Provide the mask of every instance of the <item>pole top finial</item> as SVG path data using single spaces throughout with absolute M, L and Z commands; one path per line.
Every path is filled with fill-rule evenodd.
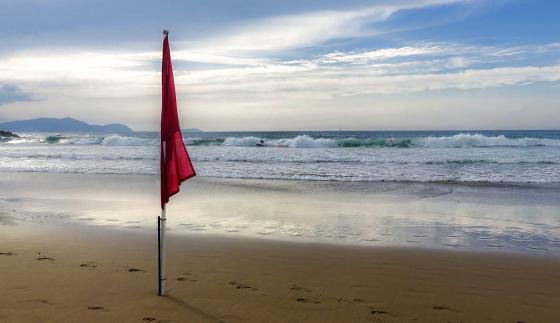
M 163 33 L 164 35 L 168 35 L 169 33 L 170 32 L 166 29 L 163 29 Z

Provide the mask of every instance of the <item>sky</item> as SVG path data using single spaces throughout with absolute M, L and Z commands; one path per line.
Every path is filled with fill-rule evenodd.
M 41 117 L 71 117 L 95 124 L 124 123 L 136 130 L 158 131 L 161 103 L 161 63 L 162 29 L 169 29 L 180 117 L 182 128 L 198 128 L 206 131 L 345 130 L 538 129 L 560 129 L 560 33 L 560 0 L 409 0 L 377 1 L 291 0 L 273 1 L 251 0 L 196 1 L 100 0 L 0 0 L 0 122 Z

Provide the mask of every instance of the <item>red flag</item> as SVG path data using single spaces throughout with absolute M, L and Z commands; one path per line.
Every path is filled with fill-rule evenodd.
M 177 193 L 182 182 L 196 175 L 183 141 L 178 119 L 175 88 L 168 38 L 167 32 L 163 42 L 162 81 L 162 103 L 161 126 L 161 158 L 160 162 L 161 172 L 161 207 L 164 208 L 170 197 Z

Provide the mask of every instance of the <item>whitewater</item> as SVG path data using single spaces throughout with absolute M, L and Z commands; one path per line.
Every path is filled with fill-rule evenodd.
M 210 132 L 184 133 L 184 140 L 199 175 L 211 177 L 340 181 L 482 182 L 529 183 L 560 183 L 560 131 L 430 131 L 386 132 Z M 156 132 L 137 132 L 124 134 L 74 133 L 21 133 L 19 138 L 0 138 L 0 171 L 31 172 L 56 172 L 118 174 L 137 174 L 156 175 L 159 170 L 159 138 Z

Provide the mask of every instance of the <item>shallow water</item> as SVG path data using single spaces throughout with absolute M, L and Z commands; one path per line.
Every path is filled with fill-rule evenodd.
M 180 194 L 173 197 L 167 211 L 169 231 L 175 234 L 216 234 L 296 241 L 373 246 L 409 246 L 442 249 L 471 250 L 483 250 L 560 255 L 560 187 L 553 185 L 473 185 L 430 183 L 406 183 L 328 182 L 233 179 L 218 179 L 199 177 L 185 183 Z M 60 222 L 143 230 L 154 230 L 159 212 L 159 189 L 157 176 L 18 173 L 0 173 L 0 214 L 5 220 L 14 219 L 38 222 Z

